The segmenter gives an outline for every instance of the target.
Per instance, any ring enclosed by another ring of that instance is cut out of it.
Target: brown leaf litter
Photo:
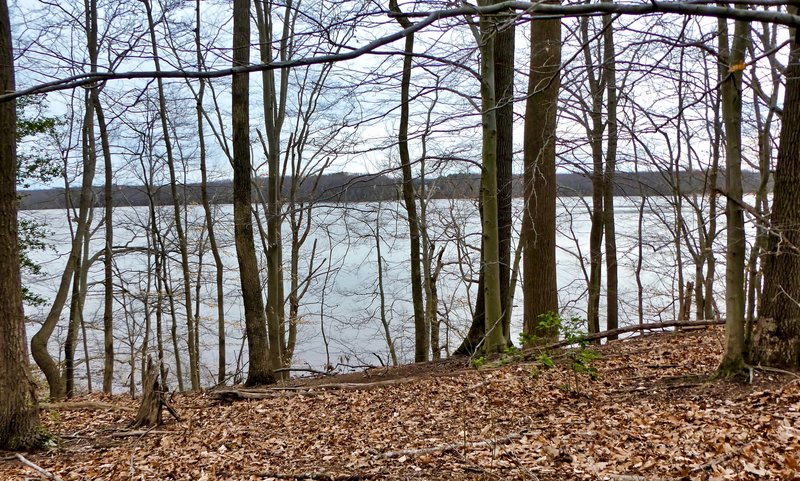
[[[41,412],[43,423],[61,441],[54,450],[22,454],[28,465],[9,453],[0,453],[0,480],[44,479],[48,474],[64,480],[209,480],[312,479],[316,480],[417,479],[553,480],[586,479],[626,481],[691,480],[800,479],[800,379],[795,374],[756,370],[750,383],[742,379],[709,381],[721,354],[721,329],[650,335],[601,346],[602,358],[594,363],[600,373],[596,381],[582,374],[575,389],[574,375],[561,363],[549,370],[528,363],[491,363],[476,371],[461,359],[319,379],[294,381],[273,389],[240,391],[265,394],[262,398],[226,401],[209,392],[174,396],[173,405],[183,419],[151,430],[125,431],[138,404],[130,398],[90,396],[72,401],[61,410],[57,402]]]

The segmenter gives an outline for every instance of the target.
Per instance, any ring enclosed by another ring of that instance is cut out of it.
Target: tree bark
[[[605,168],[603,180],[603,221],[605,248],[606,272],[606,330],[612,330],[617,328],[619,324],[618,274],[614,199],[615,177],[618,139],[616,61],[614,38],[614,32],[611,15],[603,15],[604,35],[603,72],[607,98],[606,113],[607,135]],[[608,340],[617,339],[612,334]]]
[[[16,148],[16,101],[0,102],[0,253],[0,289],[3,293],[3,300],[0,304],[0,407],[0,449],[23,450],[35,447],[39,441],[39,409],[36,397],[36,386],[31,375],[26,354],[26,344],[20,273],[17,216],[16,173],[17,169]],[[15,90],[12,43],[8,6],[6,0],[0,0],[0,92],[11,92]]]
[[[246,384],[250,386],[275,383],[275,378],[270,365],[270,347],[266,327],[266,317],[264,309],[259,271],[254,244],[252,218],[252,195],[249,123],[249,73],[238,73],[233,75],[232,86],[233,193],[234,213],[234,230],[241,285],[248,345],[249,367]],[[249,65],[250,45],[250,0],[233,0],[233,66]]]
[[[282,352],[286,349],[285,329],[283,266],[281,231],[282,220],[280,198],[282,179],[279,165],[280,155],[281,131],[285,117],[288,80],[286,69],[281,69],[279,80],[280,88],[276,87],[274,70],[262,71],[263,93],[263,104],[267,141],[266,153],[268,166],[267,189],[267,245],[266,249],[267,267],[267,317],[270,360],[273,370],[283,367],[285,360]],[[273,32],[272,13],[270,4],[261,0],[255,0],[256,14],[262,64],[273,62],[272,50],[275,46]],[[290,0],[286,5],[283,27],[278,43],[280,60],[285,61],[288,57],[288,43],[293,23],[293,2]]]
[[[590,270],[588,288],[588,301],[587,310],[588,329],[591,334],[600,331],[600,300],[602,281],[602,248],[604,216],[603,211],[604,189],[604,181],[603,148],[602,141],[604,126],[602,115],[604,92],[600,78],[601,74],[595,75],[594,70],[595,66],[591,58],[589,32],[589,18],[584,16],[581,20],[581,32],[584,45],[584,57],[588,78],[591,97],[591,109],[589,113],[591,124],[588,132],[592,155],[592,170],[591,174],[592,194],[592,204],[589,255]]]
[[[481,54],[481,99],[482,121],[482,157],[481,196],[483,211],[482,225],[484,286],[483,293],[485,310],[484,327],[485,336],[483,348],[483,352],[497,352],[506,347],[507,340],[504,336],[500,268],[499,221],[497,142],[497,110],[495,72],[495,39],[496,17],[488,15],[481,15],[478,38]],[[479,4],[483,6],[491,3],[485,0]]]
[[[553,340],[557,338],[557,330],[539,332],[538,323],[540,315],[559,312],[556,261],[556,130],[558,95],[560,88],[561,39],[561,19],[531,20],[530,73],[526,106],[524,145],[524,187],[523,238],[524,314],[523,333],[527,336],[537,336]]]
[[[749,25],[740,21],[736,21],[732,43],[729,47],[727,24],[723,19],[720,23],[719,52],[720,57],[721,95],[722,111],[726,137],[725,151],[726,155],[726,187],[727,193],[726,210],[727,232],[726,273],[726,330],[725,351],[719,369],[721,374],[740,372],[744,365],[746,355],[745,336],[745,288],[744,281],[745,247],[744,217],[742,206],[742,179],[741,172],[742,154],[741,133],[742,111],[742,85],[746,42]]]
[[[497,32],[495,40],[495,56],[494,60],[497,127],[497,183],[499,267],[503,335],[506,340],[510,340],[511,305],[508,301],[514,294],[509,292],[511,261],[512,206],[513,188],[513,133],[515,38],[515,14],[510,11],[508,15],[497,17]]]
[[[420,229],[415,196],[410,156],[408,145],[409,104],[411,75],[414,46],[414,34],[405,36],[403,67],[401,82],[400,103],[400,120],[398,136],[398,143],[402,174],[402,195],[406,211],[409,226],[410,246],[410,275],[415,337],[415,362],[424,362],[428,360],[430,349],[430,339],[429,328],[425,314],[422,283],[421,262]],[[411,23],[406,17],[396,16],[397,20],[404,29],[411,27]],[[399,13],[399,8],[395,0],[390,3],[392,9]]]
[[[753,363],[795,369],[800,366],[800,187],[800,103],[800,42],[795,28],[792,32],[792,47],[786,71],[786,83],[780,142],[776,169],[769,248],[764,275],[764,292],[760,314],[754,329],[751,358]],[[797,7],[788,7],[791,13],[797,13]]]
[[[94,105],[97,118],[104,161],[105,176],[104,195],[105,206],[104,211],[105,236],[104,273],[103,283],[104,287],[103,316],[104,351],[103,392],[111,395],[112,389],[114,366],[113,302],[113,278],[112,274],[113,264],[113,170],[111,153],[106,122],[103,109],[99,102],[99,91]]]

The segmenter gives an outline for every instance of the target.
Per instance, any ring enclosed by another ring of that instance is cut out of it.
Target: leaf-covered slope
[[[175,397],[173,404],[184,418],[148,432],[124,432],[132,412],[87,404],[50,410],[43,416],[51,432],[63,437],[59,450],[25,455],[28,460],[63,479],[444,479],[617,479],[800,479],[800,383],[794,375],[757,370],[751,385],[738,380],[709,382],[700,376],[713,372],[719,358],[721,330],[660,335],[616,342],[602,348],[603,358],[595,363],[601,376],[596,381],[581,377],[578,392],[563,389],[568,376],[574,389],[573,375],[562,366],[532,374],[534,365],[512,363],[499,368],[466,369],[451,361],[449,374],[439,367],[414,371],[414,379],[406,380],[395,371],[375,371],[346,381],[371,383],[364,389],[340,386],[264,391],[268,398],[221,403],[208,393]],[[15,459],[0,462],[0,480],[37,476],[33,469]],[[131,400],[114,398],[116,407],[135,407]],[[339,381],[335,378],[315,382],[330,384]]]

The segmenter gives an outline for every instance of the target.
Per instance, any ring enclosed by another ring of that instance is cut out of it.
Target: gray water
[[[381,249],[384,265],[387,317],[400,361],[413,360],[413,326],[409,279],[408,234],[401,204],[384,202],[316,207],[312,219],[312,231],[300,252],[300,278],[316,270],[301,304],[298,343],[292,366],[320,369],[329,364],[344,370],[389,362],[387,345],[379,317],[375,228],[380,218]],[[477,289],[480,237],[480,223],[475,203],[467,200],[431,200],[427,215],[430,236],[437,249],[444,248],[444,266],[438,280],[439,310],[442,314],[441,341],[447,352],[455,350],[468,328]],[[669,227],[675,222],[673,212],[664,199],[649,199],[642,227],[644,322],[675,319],[677,290],[676,253]],[[115,256],[115,280],[118,286],[115,302],[116,367],[115,378],[117,390],[126,391],[130,375],[130,356],[140,357],[145,315],[142,297],[147,289],[148,257],[144,250],[132,250]],[[563,315],[585,317],[590,199],[564,198],[559,200],[558,267],[559,298]],[[198,245],[201,237],[205,238],[203,207],[191,205],[186,212],[194,284],[201,266],[200,310],[201,378],[204,385],[214,385],[217,371],[217,315],[214,261],[209,248]],[[235,251],[232,240],[232,205],[214,205],[215,227],[225,269],[225,300],[228,372],[237,369],[237,359],[246,363],[246,346],[243,342],[243,317]],[[616,216],[619,272],[620,324],[639,323],[635,269],[639,254],[639,199],[617,198]],[[33,258],[43,265],[48,276],[24,279],[25,285],[48,300],[54,296],[69,248],[70,231],[64,210],[24,211],[23,215],[44,223],[52,249],[34,253]],[[97,262],[89,269],[89,290],[84,310],[91,367],[96,388],[102,370],[102,262]],[[115,246],[146,248],[147,207],[115,208]],[[521,274],[512,313],[512,340],[516,340],[521,328],[522,282],[537,282],[535,273]],[[178,250],[175,246],[171,255],[176,303],[183,300]],[[181,358],[186,372],[187,360],[183,307],[177,305]],[[30,338],[47,312],[45,308],[26,308]],[[65,339],[67,308],[52,341],[51,356]],[[169,338],[170,317],[165,314],[163,332],[168,363],[174,365],[174,354]],[[288,280],[290,231],[286,225],[283,232],[286,292],[290,289]],[[170,236],[172,209],[160,208],[161,230]],[[98,229],[90,243],[90,256],[104,247],[103,228]],[[520,224],[520,201],[515,203],[515,243]],[[85,388],[85,366],[76,370]],[[687,266],[684,273],[691,279],[693,267]],[[688,214],[689,230],[696,228]],[[317,243],[312,265],[312,245]],[[461,247],[453,238],[462,237]],[[79,344],[78,358],[84,355]]]

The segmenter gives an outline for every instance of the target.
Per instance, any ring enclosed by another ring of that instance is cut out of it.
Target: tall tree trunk
[[[410,87],[414,46],[414,35],[410,34],[405,37],[403,65],[401,81],[400,104],[400,120],[398,136],[398,145],[400,157],[402,174],[402,194],[409,226],[410,246],[410,275],[415,337],[415,362],[423,362],[428,360],[430,349],[430,339],[429,326],[425,315],[421,268],[420,226],[417,210],[410,156],[408,145],[408,132],[410,105]],[[397,20],[404,29],[411,27],[411,23],[406,17],[396,16]],[[400,12],[396,0],[391,0],[390,6],[395,12]]]
[[[595,66],[591,59],[590,44],[588,28],[590,19],[586,17],[581,19],[581,31],[584,44],[584,58],[588,77],[591,96],[591,109],[589,116],[592,124],[588,133],[592,154],[592,171],[591,175],[592,191],[592,204],[589,253],[590,259],[590,277],[588,287],[588,297],[587,316],[589,333],[600,332],[600,301],[602,281],[602,247],[604,224],[603,204],[604,198],[603,132],[605,127],[602,116],[604,93],[602,82],[602,71],[595,75],[594,70]]]
[[[501,305],[503,316],[502,326],[504,339],[510,340],[511,305],[508,300],[513,300],[513,293],[509,293],[511,258],[512,208],[513,186],[513,143],[515,35],[515,25],[516,15],[511,11],[508,16],[497,16],[498,29],[495,39],[495,82],[497,126],[497,183],[499,266]]]
[[[98,91],[94,106],[97,118],[104,161],[105,176],[104,195],[105,250],[104,259],[104,277],[103,281],[104,289],[103,312],[104,354],[103,392],[111,395],[112,389],[114,366],[113,299],[114,292],[113,283],[113,253],[112,249],[113,243],[113,171],[111,151],[106,122],[103,109],[100,103]]]
[[[497,225],[498,285],[500,311],[502,319],[498,323],[506,343],[510,342],[510,306],[507,301],[514,298],[509,291],[510,282],[512,209],[513,181],[512,169],[513,155],[513,118],[514,40],[515,36],[514,17],[510,15],[494,18],[485,25],[493,24],[498,29],[497,33],[484,31],[482,23],[480,38],[476,38],[480,45],[482,58],[481,75],[485,69],[491,70],[491,93],[493,106],[490,112],[483,111],[484,155],[486,155],[487,141],[494,146],[492,169],[495,173],[494,179],[488,179],[485,167],[482,173],[480,212],[482,225],[486,227],[485,180],[493,185],[492,202],[496,207],[488,221]],[[455,354],[460,355],[473,353],[485,338],[487,325],[494,325],[496,321],[486,321],[486,294],[487,284],[485,267],[490,266],[485,257],[487,249],[492,250],[491,246],[486,245],[486,231],[481,241],[481,267],[478,283],[478,295],[470,329]],[[491,65],[484,65],[483,58],[488,52],[492,56]],[[487,5],[495,2],[487,0],[482,4]],[[484,95],[484,81],[482,81],[482,98]],[[485,137],[490,131],[490,137]]]
[[[522,239],[524,243],[523,249],[524,303],[524,322],[523,331],[526,336],[557,338],[557,331],[539,332],[538,322],[541,315],[549,313],[559,313],[556,262],[556,130],[558,95],[560,87],[561,40],[561,19],[531,20],[530,71],[526,107],[524,145],[524,202]]]
[[[88,213],[93,197],[92,184],[95,176],[96,160],[96,145],[94,125],[94,102],[98,86],[96,84],[85,93],[85,107],[82,140],[83,171],[77,225],[66,265],[61,277],[59,286],[48,314],[41,328],[31,339],[31,354],[46,377],[52,399],[63,398],[65,389],[59,368],[48,352],[48,343],[59,321],[70,288],[72,276],[77,265],[84,236],[88,234]],[[87,36],[87,47],[91,71],[96,73],[98,56],[97,33],[97,9],[96,0],[85,0],[85,28]]]
[[[201,172],[201,199],[203,206],[208,233],[208,239],[215,265],[216,287],[218,349],[218,383],[223,384],[226,379],[226,343],[224,275],[224,268],[215,234],[215,226],[208,191],[207,155],[204,134],[203,106],[206,83],[205,79],[200,79],[200,83],[196,103],[200,168]],[[196,20],[195,43],[197,58],[197,69],[201,70],[204,64],[202,54],[200,33],[201,15],[200,0],[196,0]]]
[[[280,72],[279,82],[280,88],[276,85],[274,69],[262,71],[263,93],[263,104],[267,141],[266,153],[268,164],[267,193],[267,246],[266,250],[267,266],[267,318],[270,353],[270,360],[273,369],[278,369],[292,360],[283,358],[286,345],[285,330],[283,262],[281,233],[282,219],[280,199],[282,179],[279,165],[282,127],[285,118],[288,80],[288,71],[283,68]],[[273,62],[272,51],[274,44],[271,2],[256,0],[256,16],[259,38],[261,63],[269,63]],[[290,46],[289,37],[295,16],[292,0],[286,3],[283,29],[278,43],[280,60],[284,61],[288,59]]]
[[[484,284],[483,291],[478,295],[483,295],[485,309],[484,328],[485,336],[483,352],[497,352],[506,347],[507,340],[504,336],[500,270],[499,224],[498,209],[497,114],[495,71],[495,43],[496,17],[482,14],[477,38],[481,53],[481,99],[482,121],[482,155],[481,198],[483,210],[482,223]],[[478,3],[483,6],[492,4],[491,0],[484,0]]]
[[[603,180],[603,215],[606,269],[606,330],[616,329],[619,324],[619,300],[617,255],[614,201],[615,178],[618,134],[617,117],[617,99],[616,58],[614,40],[614,32],[611,15],[603,15],[604,32],[603,75],[606,88],[607,103],[606,110],[607,137],[605,170]],[[617,335],[611,335],[608,340],[616,339]]]
[[[786,83],[780,142],[776,170],[768,256],[766,260],[764,276],[764,291],[761,310],[754,329],[751,359],[753,363],[795,369],[800,366],[800,190],[800,110],[800,43],[796,30],[792,28],[792,47],[786,72]],[[790,13],[797,14],[797,6],[789,7]]]
[[[727,193],[726,210],[727,232],[726,275],[726,332],[725,351],[719,369],[720,373],[736,373],[744,367],[746,353],[744,325],[745,324],[745,287],[744,283],[745,245],[744,219],[742,205],[742,185],[741,168],[742,156],[741,133],[742,109],[742,84],[748,23],[736,21],[732,43],[729,48],[727,21],[722,18],[719,22],[720,28],[719,44],[722,108],[726,139],[726,189]]]
[[[252,220],[252,194],[249,122],[249,73],[238,73],[233,75],[232,93],[233,189],[234,217],[234,232],[244,308],[246,330],[248,345],[249,367],[247,381],[247,386],[270,384],[276,382],[270,363],[270,346],[266,326],[266,318],[262,295],[258,263],[255,250]],[[249,65],[250,47],[250,0],[233,0],[233,67]]]
[[[0,407],[0,449],[23,450],[34,447],[39,441],[39,411],[36,395],[36,387],[30,372],[27,357],[20,273],[17,216],[16,174],[17,170],[16,147],[16,101],[0,102],[0,253],[0,289],[3,293],[3,300],[0,304]],[[12,40],[7,0],[0,0],[0,92],[15,92]]]
[[[180,251],[184,301],[188,339],[190,381],[192,390],[200,390],[199,363],[199,354],[196,349],[196,336],[198,335],[193,314],[193,309],[191,293],[191,271],[188,258],[188,248],[181,211],[181,201],[178,194],[174,152],[171,138],[163,79],[159,77],[156,79],[157,83],[160,119],[170,181],[170,190],[172,199],[176,234]],[[161,70],[152,7],[150,0],[144,0],[144,4],[146,9],[154,64],[156,72]]]

